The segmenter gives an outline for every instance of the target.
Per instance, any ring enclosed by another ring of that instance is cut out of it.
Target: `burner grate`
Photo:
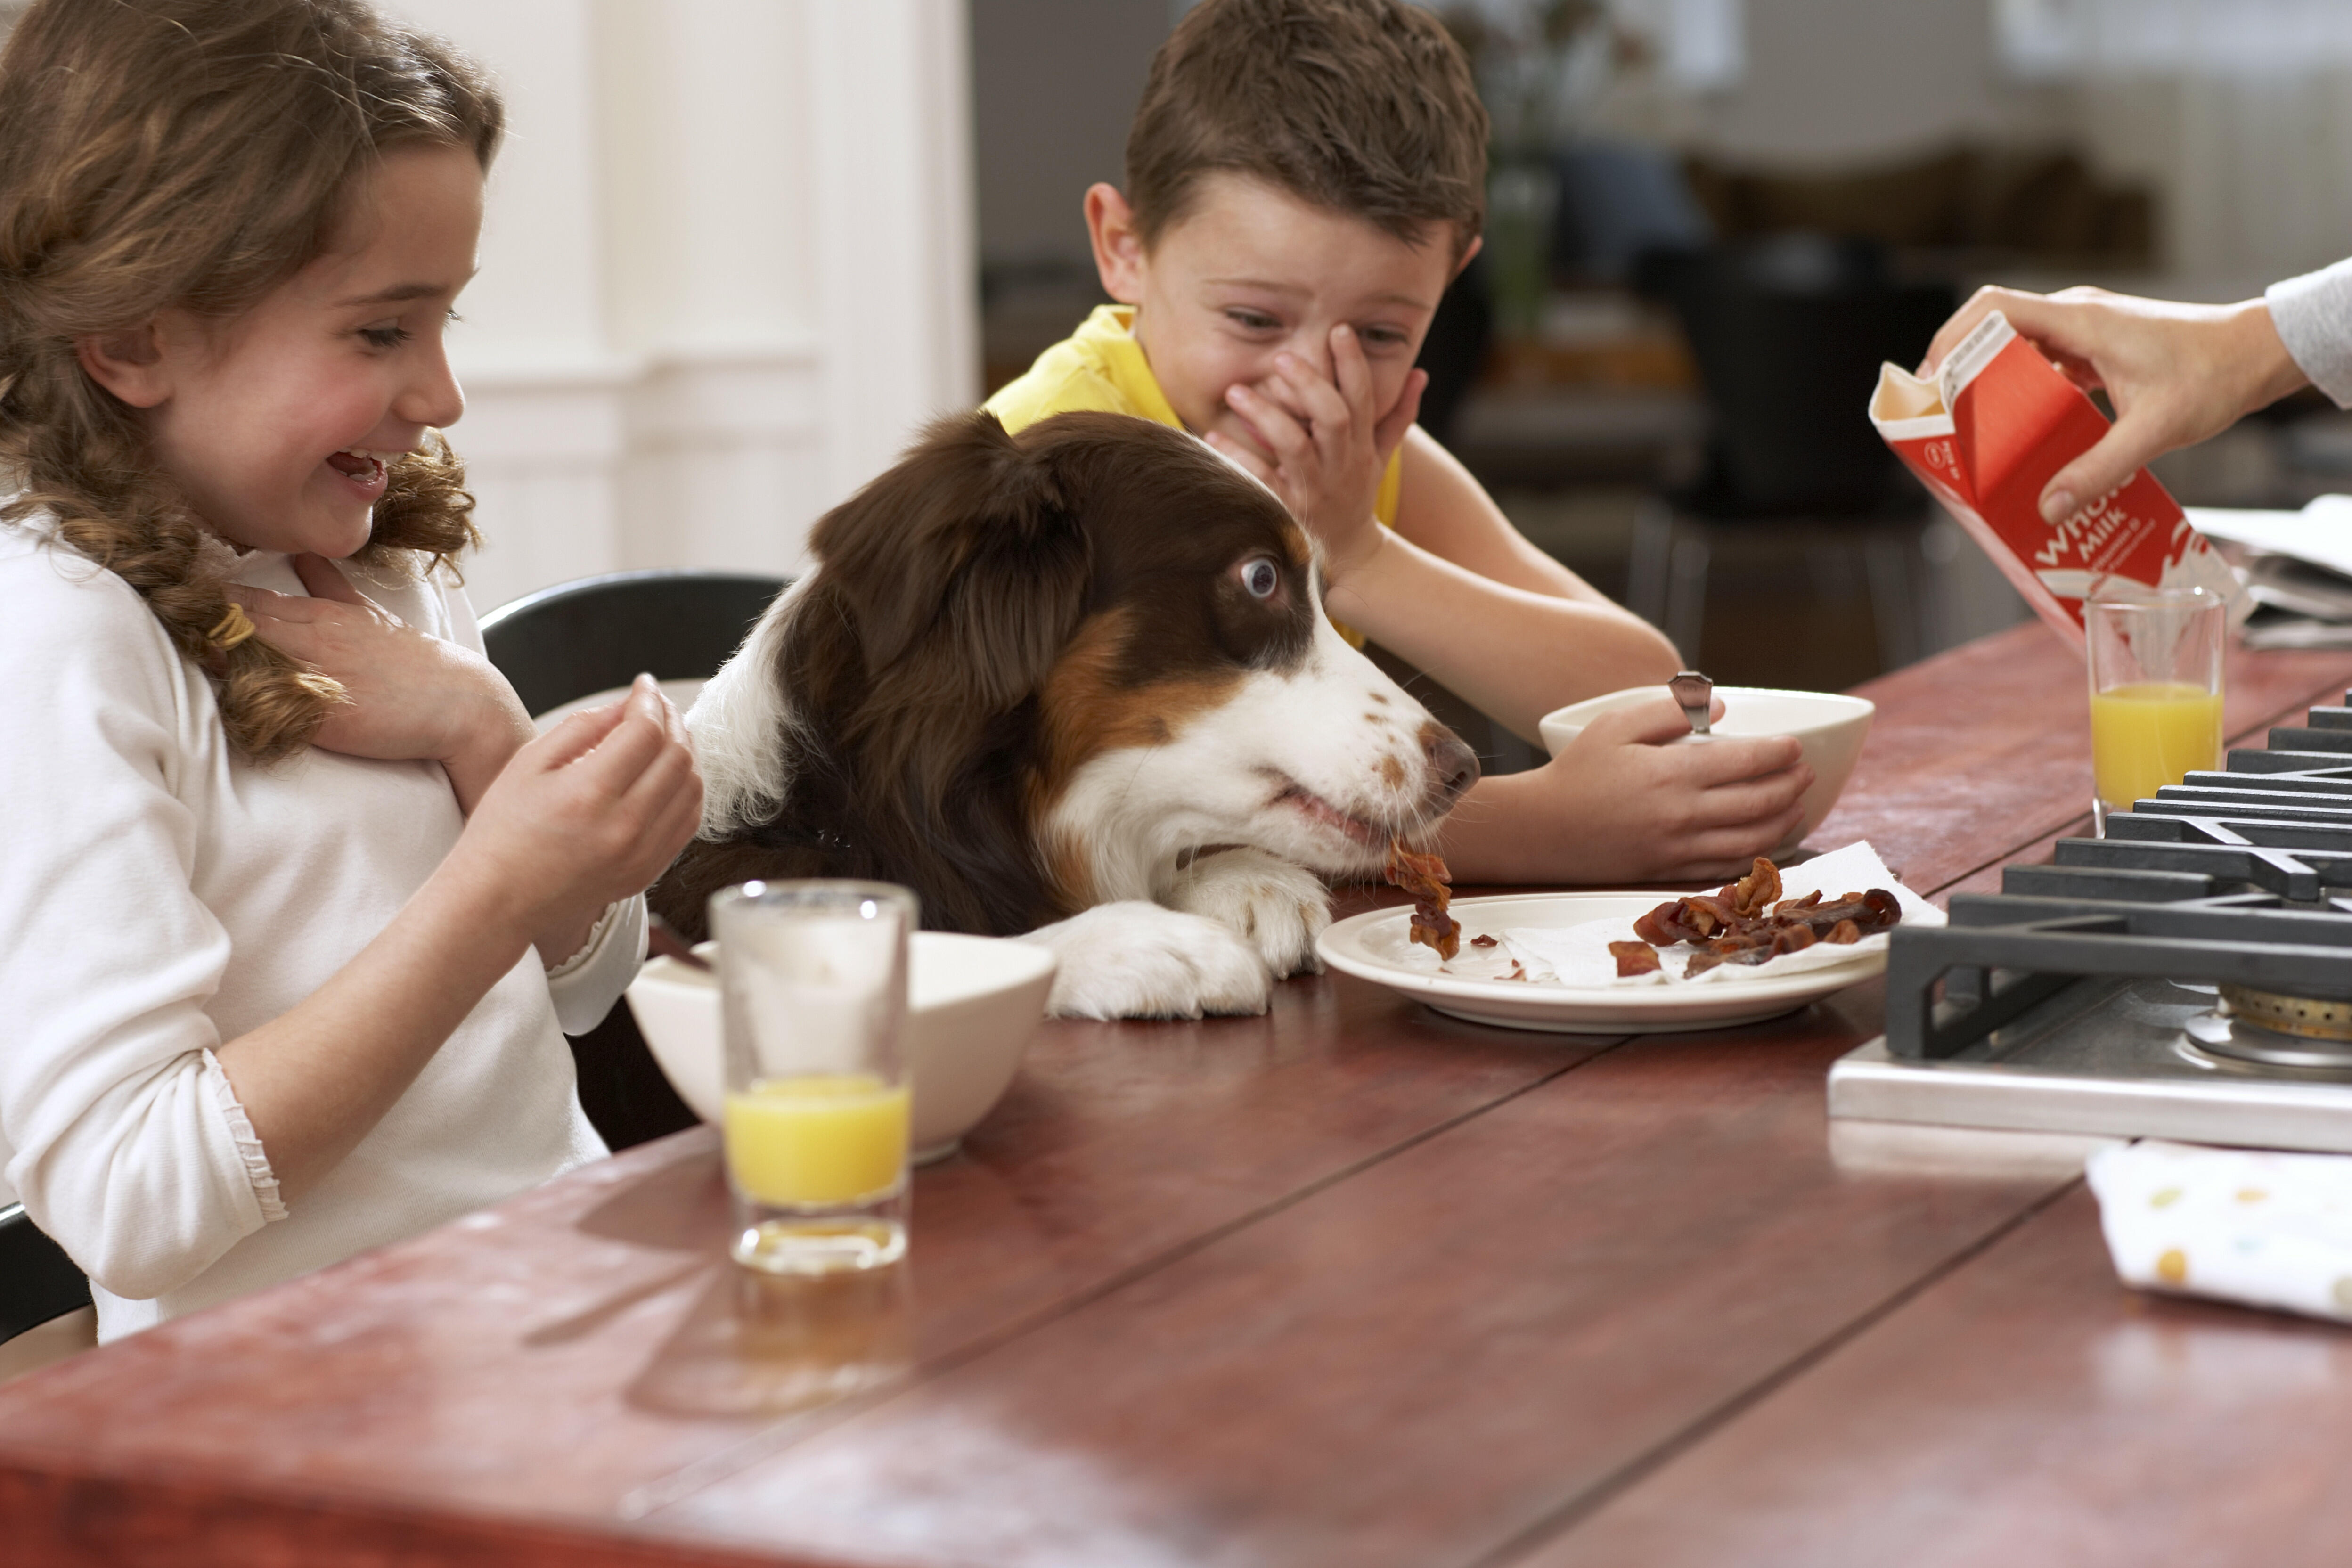
[[[2226,772],[2200,773],[2107,819],[2107,838],[2061,840],[2050,866],[2006,868],[2000,895],[1956,895],[1946,928],[1899,928],[1893,935],[1887,975],[1887,1053],[1895,1058],[1940,1059],[1979,1049],[1996,1032],[2091,975],[2186,984],[2232,984],[2284,995],[2352,1003],[2352,706],[2313,708],[2306,726],[2273,728],[2268,750],[2232,751]]]

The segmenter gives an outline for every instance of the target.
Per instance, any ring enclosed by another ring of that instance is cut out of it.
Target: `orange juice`
[[[909,1134],[908,1089],[861,1074],[764,1079],[747,1090],[730,1090],[724,1108],[724,1144],[730,1173],[738,1190],[756,1202],[777,1207],[805,1208],[856,1203],[887,1194],[898,1185],[905,1167]]]
[[[2090,700],[2096,795],[2110,807],[2126,810],[2137,799],[2155,795],[2161,786],[2181,783],[2187,772],[2220,768],[2222,744],[2222,698],[2200,686],[2173,682],[2125,684],[2094,693]]]

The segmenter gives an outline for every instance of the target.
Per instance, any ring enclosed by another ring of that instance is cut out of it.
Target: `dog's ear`
[[[991,710],[1009,708],[1039,685],[1082,614],[1091,567],[1085,531],[1051,465],[1024,451],[992,416],[984,412],[939,420],[898,464],[818,521],[810,542],[833,591],[843,596],[852,613],[867,672],[876,679],[926,642],[934,642]]]

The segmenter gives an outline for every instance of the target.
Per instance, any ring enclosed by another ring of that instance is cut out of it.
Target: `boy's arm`
[[[1376,549],[1333,579],[1327,594],[1333,614],[1420,668],[1523,738],[1534,739],[1541,715],[1582,698],[1669,679],[1681,664],[1666,637],[1537,551],[1509,524],[1475,479],[1433,439],[1416,428],[1406,435],[1398,523]]]

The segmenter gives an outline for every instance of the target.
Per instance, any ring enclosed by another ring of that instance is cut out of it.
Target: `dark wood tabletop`
[[[2125,1291],[2109,1268],[2075,1148],[2061,1141],[1828,1123],[1825,1069],[1879,1028],[1875,981],[1762,1026],[1628,1039],[1517,1033],[1451,1021],[1376,986],[1335,975],[1288,981],[1263,1019],[1046,1026],[1008,1097],[952,1160],[917,1175],[910,1267],[821,1290],[751,1287],[723,1262],[724,1194],[708,1130],[649,1143],[441,1230],[89,1353],[0,1388],[0,1559],[10,1564],[2334,1564],[2352,1552],[2352,1335],[2313,1321]],[[1873,682],[1879,714],[1858,772],[1814,847],[1867,837],[1921,890],[1994,885],[1998,866],[2087,826],[2088,727],[2079,658],[2029,625]],[[2352,653],[2234,657],[2229,728],[2246,737],[2352,685]]]

